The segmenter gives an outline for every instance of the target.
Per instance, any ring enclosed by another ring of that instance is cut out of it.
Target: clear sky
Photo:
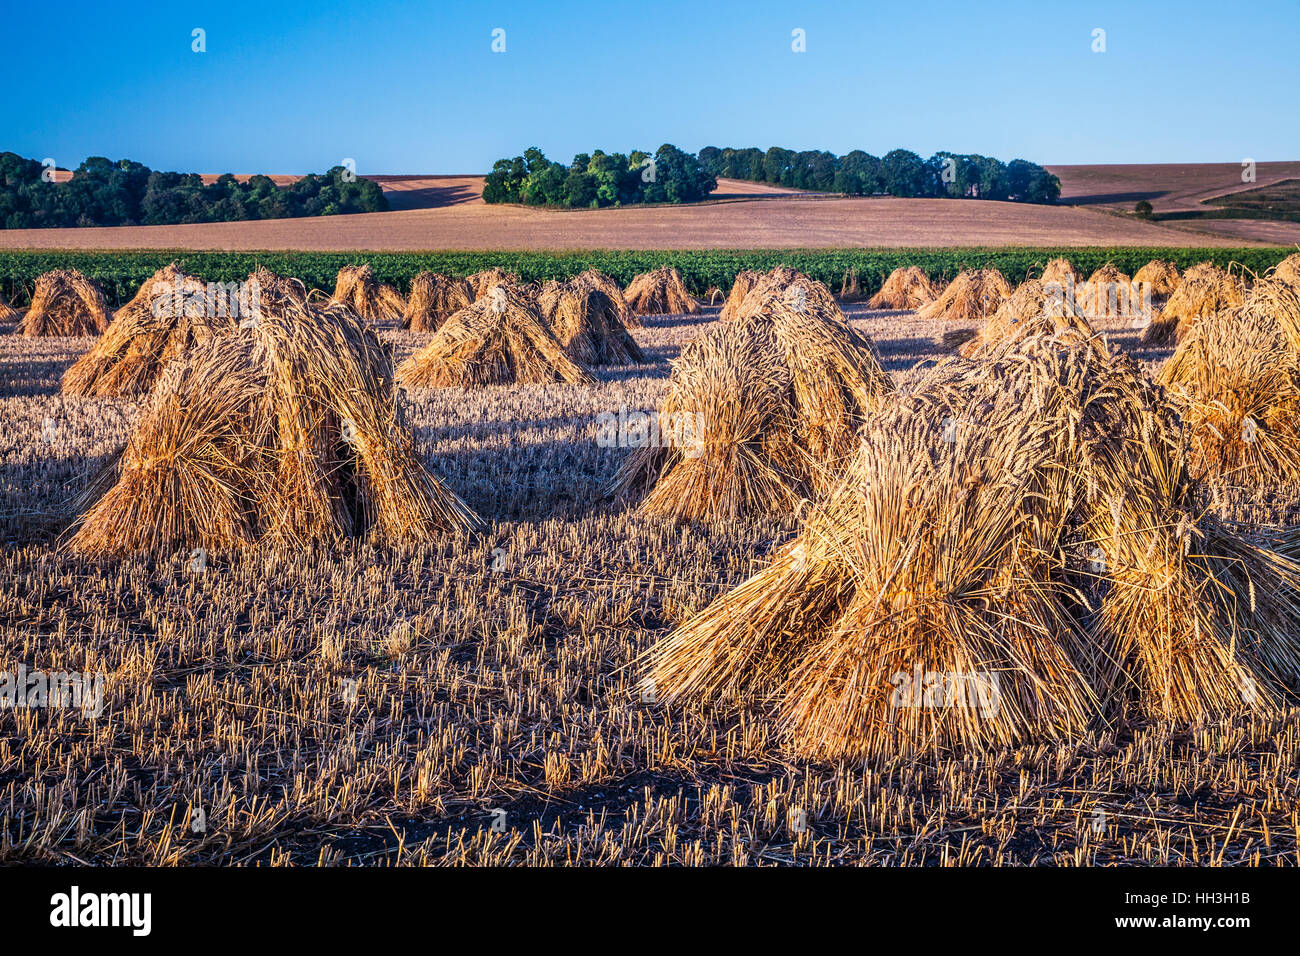
[[[927,156],[940,149],[1054,163],[1269,161],[1300,159],[1300,0],[1063,2],[909,0],[857,3],[658,0],[403,3],[392,0],[147,4],[63,0],[4,5],[0,148],[73,167],[89,154],[140,160],[153,168],[205,172],[307,172],[354,158],[360,174],[486,172],[493,160],[534,145],[566,164],[578,151],[652,149],[666,141],[693,152],[707,144],[882,153],[900,146]],[[192,52],[194,28],[206,30],[206,53]],[[806,53],[791,51],[794,29],[806,31]],[[492,30],[505,30],[505,53],[492,53]],[[1096,28],[1105,29],[1105,53],[1092,52]]]

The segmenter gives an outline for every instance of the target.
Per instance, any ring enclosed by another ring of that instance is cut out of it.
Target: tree
[[[763,180],[771,184],[791,185],[791,169],[795,156],[793,151],[778,147],[770,147],[764,155],[763,164]]]
[[[1008,191],[1010,198],[1018,201],[1037,203],[1055,203],[1060,197],[1060,180],[1040,165],[1020,159],[1016,159],[1007,164]]]
[[[389,208],[382,190],[373,180],[345,176],[344,167],[335,167],[324,174],[309,174],[282,189],[266,176],[254,176],[241,185],[230,173],[205,186],[199,174],[156,171],[131,160],[112,161],[102,157],[88,157],[65,184],[41,181],[42,165],[10,153],[0,155],[0,220],[7,228],[32,227],[185,223],[326,214],[380,211]]]
[[[571,208],[583,208],[597,205],[597,184],[594,177],[587,170],[593,158],[587,154],[577,154],[566,172],[563,189],[563,200],[565,205]]]
[[[525,203],[536,205],[559,205],[565,200],[565,181],[567,177],[567,170],[562,164],[546,162],[545,165],[535,163],[536,169],[530,172],[524,184],[522,198]]]
[[[709,146],[701,149],[697,155],[703,169],[708,173],[716,177],[723,175],[722,168],[725,152],[717,147]]]
[[[907,150],[896,149],[886,154],[881,161],[881,177],[884,191],[893,196],[900,197],[922,197],[939,195],[939,183],[933,170],[916,154]]]
[[[1006,167],[1000,160],[990,157],[977,156],[972,158],[975,175],[976,196],[981,199],[1003,201],[1009,198],[1009,179]]]
[[[1134,211],[1136,216],[1143,219],[1151,219],[1153,214],[1153,208],[1151,203],[1146,200],[1140,200],[1135,204]]]
[[[851,195],[870,195],[880,190],[880,159],[860,150],[854,150],[839,159],[832,189],[837,192],[841,192]]]
[[[705,171],[696,157],[670,144],[664,144],[655,152],[652,181],[643,183],[642,194],[645,202],[659,202],[678,203],[695,202],[706,198],[717,186],[716,179]]]

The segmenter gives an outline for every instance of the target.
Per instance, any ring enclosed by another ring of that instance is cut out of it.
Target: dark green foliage
[[[877,291],[885,278],[897,266],[917,265],[935,280],[949,280],[964,268],[997,268],[1014,284],[1032,273],[1038,276],[1051,258],[1066,257],[1086,275],[1109,261],[1130,275],[1152,259],[1170,259],[1181,269],[1205,260],[1226,267],[1234,261],[1260,275],[1294,250],[1285,248],[957,247],[848,249],[527,252],[413,252],[409,253],[197,252],[174,250],[82,252],[42,251],[0,252],[0,288],[18,309],[28,304],[35,277],[55,268],[74,268],[99,282],[112,306],[126,302],[153,272],[171,262],[208,281],[239,282],[259,265],[281,274],[301,278],[309,288],[330,293],[340,267],[364,261],[371,265],[379,279],[408,292],[410,279],[424,269],[462,277],[497,266],[518,274],[524,281],[570,278],[588,268],[598,268],[624,285],[635,275],[667,264],[678,268],[692,293],[701,294],[712,285],[727,289],[740,269],[764,271],[782,263],[836,288],[849,268],[855,269],[867,294]]]
[[[908,150],[893,150],[882,159],[857,149],[840,157],[825,151],[794,151],[773,146],[764,152],[755,148],[739,149],[708,146],[697,155],[702,169],[715,177],[749,180],[808,190],[856,195],[885,194],[900,197],[974,198],[1045,203],[1056,202],[1060,192],[1059,180],[1039,165],[1018,158],[1007,165],[992,157],[939,152],[927,160]]]
[[[704,171],[696,157],[666,143],[656,151],[652,167],[643,168],[638,178],[641,184],[642,201],[656,203],[680,203],[697,202],[707,197],[716,187],[716,179]]]
[[[1135,205],[1134,212],[1139,218],[1148,219],[1152,218],[1153,209],[1152,204],[1146,200],[1139,200]]]
[[[1036,203],[1053,203],[1060,197],[1060,181],[1056,176],[1037,164],[1021,159],[1014,159],[1007,167],[1009,192],[1011,198],[1020,201]]]
[[[311,174],[282,189],[266,176],[254,176],[242,185],[229,173],[207,186],[198,175],[155,171],[130,160],[113,162],[98,156],[86,159],[66,183],[43,182],[41,165],[11,153],[0,153],[0,226],[12,228],[170,224],[278,218],[383,211],[389,206],[379,185],[337,166],[322,175]]]
[[[908,198],[937,196],[942,194],[938,170],[923,160],[915,153],[907,150],[895,149],[886,154],[881,160],[881,180],[885,192],[892,196]]]
[[[695,202],[705,198],[717,186],[713,176],[704,170],[696,157],[666,143],[652,155],[639,151],[627,155],[597,150],[591,154],[579,153],[568,167],[550,161],[534,146],[520,157],[497,160],[485,181],[483,196],[485,202],[585,208],[643,203],[678,203]]]

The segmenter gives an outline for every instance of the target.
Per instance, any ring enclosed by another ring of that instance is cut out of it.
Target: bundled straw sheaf
[[[385,541],[428,539],[478,522],[470,510],[425,469],[398,400],[388,353],[357,316],[343,308],[284,301],[283,308],[267,310],[250,326],[197,344],[165,368],[143,412],[138,427],[115,465],[117,482],[85,512],[67,546],[85,555],[106,556],[245,546],[264,540],[296,545],[362,535]]]
[[[1045,267],[1040,279],[1044,285],[1055,283],[1063,287],[1072,288],[1084,282],[1084,275],[1067,259],[1058,257],[1049,261]]]
[[[425,347],[401,365],[397,376],[403,385],[429,388],[499,384],[564,382],[583,385],[595,381],[588,369],[572,360],[538,311],[537,303],[531,293],[513,286],[497,285],[484,297],[449,317]]]
[[[290,302],[301,305],[307,303],[309,295],[304,283],[298,278],[281,276],[260,265],[249,275],[246,283],[241,292],[241,311],[247,315],[254,307],[252,296],[260,296],[260,307],[269,309],[282,308],[284,304]]]
[[[1300,286],[1300,253],[1293,253],[1282,260],[1272,271],[1271,277],[1278,280],[1294,286]]]
[[[862,298],[862,288],[858,273],[855,267],[850,266],[845,272],[842,280],[838,298],[843,301],[852,301]]]
[[[1182,279],[1176,264],[1169,260],[1157,259],[1149,262],[1140,268],[1133,277],[1134,286],[1146,286],[1152,296],[1164,297],[1174,292]]]
[[[349,309],[368,322],[401,320],[406,310],[406,302],[393,286],[379,282],[369,264],[345,266],[339,270],[332,301]]]
[[[1253,486],[1263,482],[1300,482],[1300,288],[1269,278],[1255,287],[1241,307],[1207,315],[1194,322],[1168,361],[1161,367],[1158,379],[1169,391],[1187,426],[1193,454],[1193,468],[1235,486]]]
[[[83,356],[63,373],[62,390],[65,395],[84,397],[113,397],[138,395],[149,391],[165,366],[197,343],[235,330],[242,304],[238,294],[231,296],[182,271],[174,262],[151,275],[127,304],[118,309],[105,332]]]
[[[752,270],[742,269],[736,273],[727,298],[719,314],[719,318],[724,321],[734,318],[746,296],[753,288],[763,274]]]
[[[548,283],[537,295],[539,310],[568,356],[581,365],[621,365],[644,362],[644,353],[621,322],[618,306],[600,289],[581,281],[574,280],[563,283]]]
[[[58,269],[37,276],[30,306],[15,331],[25,336],[80,336],[97,335],[105,330],[109,322],[107,305],[99,284],[76,270]]]
[[[701,308],[699,303],[688,291],[680,272],[674,267],[661,267],[650,272],[641,274],[633,278],[624,292],[624,297],[633,311],[640,315],[677,314],[697,314]]]
[[[779,265],[764,273],[743,271],[738,276],[727,302],[719,315],[720,320],[728,321],[758,313],[771,295],[778,295],[797,285],[802,290],[800,294],[812,308],[821,313],[834,314],[839,313],[839,307],[829,289],[823,284],[812,279],[804,273],[783,265]]]
[[[1074,290],[1075,304],[1079,311],[1089,320],[1126,318],[1142,324],[1150,320],[1150,316],[1144,307],[1141,293],[1135,289],[1133,280],[1111,263],[1107,263],[1092,273],[1087,282],[1077,285]]]
[[[659,442],[633,448],[612,483],[612,493],[633,496],[645,493],[640,509],[646,513],[689,520],[707,520],[794,510],[801,500],[823,490],[853,451],[855,431],[863,419],[893,387],[870,343],[848,326],[838,308],[798,283],[780,293],[768,292],[760,308],[709,328],[685,348],[673,365],[667,397],[657,417]]]
[[[454,313],[471,305],[475,298],[473,288],[467,280],[428,271],[421,271],[412,279],[410,292],[403,317],[403,327],[414,332],[434,332]]]
[[[996,269],[964,270],[931,302],[917,309],[918,318],[967,323],[979,321],[994,313],[1002,303],[1013,291],[1005,277]]]
[[[916,310],[930,304],[936,299],[938,292],[926,274],[918,266],[899,267],[891,272],[878,292],[869,299],[867,304],[870,309]]]
[[[467,279],[473,291],[475,303],[485,297],[493,287],[500,285],[515,286],[520,285],[520,277],[516,274],[495,267],[477,273],[471,274]]]
[[[1197,320],[1226,309],[1236,309],[1244,303],[1246,290],[1243,275],[1231,274],[1210,262],[1203,262],[1188,269],[1153,321],[1144,331],[1141,340],[1144,345],[1165,346],[1179,342]]]
[[[1049,284],[1037,279],[1028,279],[1013,292],[984,323],[973,337],[961,346],[960,354],[970,357],[991,348],[998,349],[1017,339],[1070,328],[1078,331],[1104,351],[1105,347],[1068,293],[1068,289],[1058,284]]]
[[[0,291],[0,322],[4,323],[15,322],[20,318],[21,314],[13,308],[4,294]]]
[[[571,282],[589,287],[604,294],[614,306],[618,313],[619,320],[625,328],[631,329],[642,326],[640,318],[628,303],[619,284],[611,277],[597,269],[590,268],[575,276]]]
[[[1028,741],[1073,737],[1132,708],[1142,715],[1183,720],[1273,709],[1292,694],[1300,677],[1300,564],[1198,514],[1179,429],[1156,388],[1131,361],[1097,349],[1088,337],[1069,329],[1011,340],[1002,350],[977,359],[949,358],[915,378],[865,422],[858,453],[831,491],[810,510],[804,528],[770,566],[686,622],[650,652],[648,676],[661,700],[772,707],[794,753],[817,759],[865,759],[1013,746]]]

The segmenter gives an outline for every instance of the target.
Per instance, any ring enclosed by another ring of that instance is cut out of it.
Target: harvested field
[[[1298,859],[1300,739],[1294,713],[1234,715],[1192,727],[1158,717],[1088,731],[1075,740],[989,754],[976,764],[959,755],[918,763],[893,758],[869,767],[790,758],[777,725],[737,710],[662,703],[639,686],[641,658],[655,643],[775,558],[797,532],[793,516],[758,516],[717,524],[680,524],[641,514],[601,494],[630,450],[597,444],[599,416],[659,409],[668,392],[668,361],[717,318],[715,307],[695,316],[652,316],[636,334],[649,362],[598,369],[595,383],[408,390],[407,412],[422,463],[488,523],[480,534],[378,547],[360,540],[293,550],[214,551],[201,571],[183,554],[92,563],[54,547],[74,499],[138,424],[141,406],[127,399],[62,397],[59,378],[93,340],[0,337],[0,534],[0,657],[36,668],[104,672],[104,715],[92,721],[73,709],[0,711],[0,779],[25,783],[5,790],[0,863],[344,863],[1019,864],[1270,865]],[[895,380],[928,357],[947,323],[849,306],[852,327],[872,339]],[[1142,347],[1136,329],[1101,321],[1098,326],[1152,370],[1170,352]],[[428,341],[393,324],[378,333],[402,361]],[[1240,519],[1282,499],[1224,500],[1219,507]],[[201,809],[207,832],[189,826]]]
[[[854,198],[758,192],[730,200],[691,205],[560,211],[518,206],[492,206],[469,198],[389,212],[309,218],[184,225],[57,229],[0,230],[0,249],[184,249],[345,251],[478,250],[706,249],[839,248],[848,246],[935,247],[956,245],[1079,246],[1242,246],[1258,242],[1250,228],[1292,225],[1263,222],[1248,223],[1234,236],[1225,231],[1236,221],[1219,221],[1221,235],[1145,222],[1088,208],[980,201],[876,197]],[[1260,234],[1271,245],[1295,244],[1295,229],[1285,234]]]

